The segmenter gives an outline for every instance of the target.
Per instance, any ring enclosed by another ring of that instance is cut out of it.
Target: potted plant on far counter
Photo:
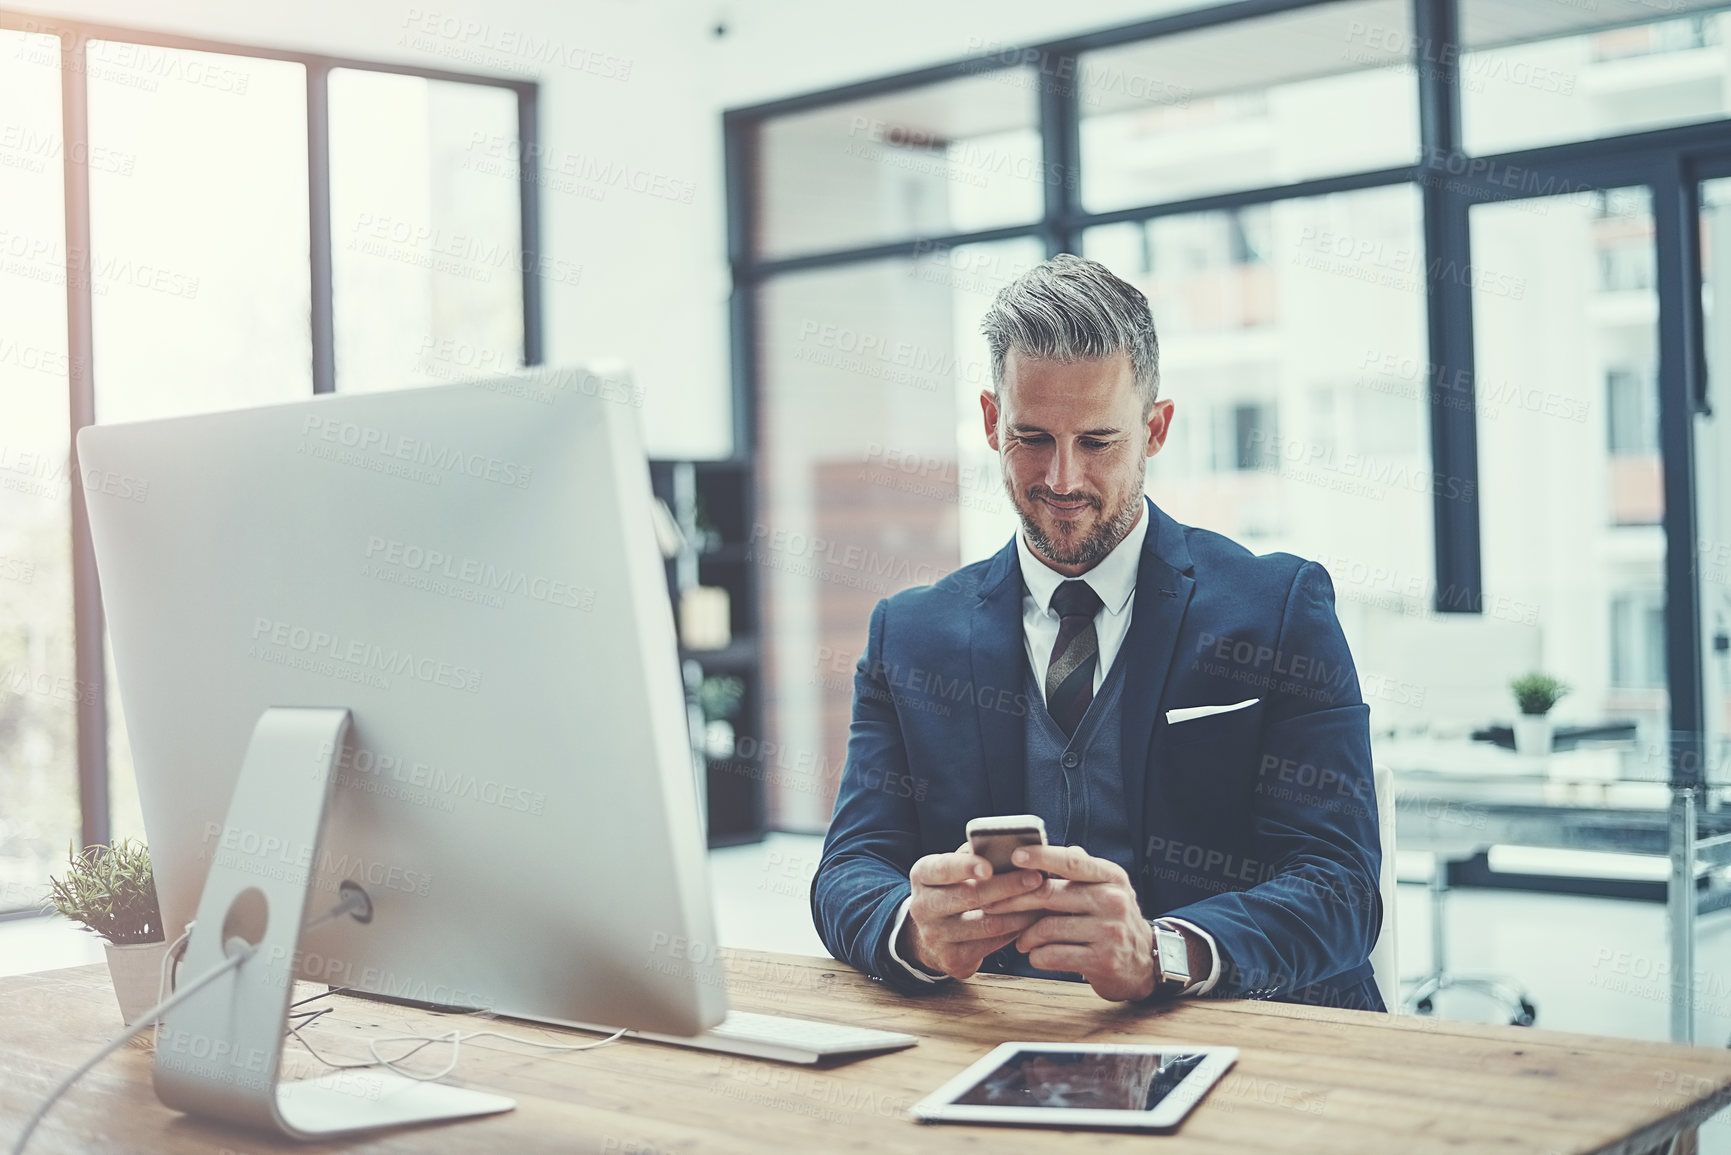
[[[1517,753],[1527,756],[1544,756],[1551,752],[1553,740],[1553,725],[1549,713],[1556,703],[1569,692],[1570,687],[1558,679],[1544,673],[1534,672],[1515,679],[1511,685],[1520,713],[1514,724],[1514,740]]]
[[[148,850],[143,843],[125,838],[109,846],[90,846],[78,851],[68,848],[68,869],[63,879],[50,878],[49,907],[104,938],[110,975],[125,1022],[129,1024],[159,1001],[160,972],[167,947]]]

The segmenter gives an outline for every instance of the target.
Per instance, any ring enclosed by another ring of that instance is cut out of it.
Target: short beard
[[[1102,522],[1084,539],[1062,546],[1044,532],[1021,502],[1017,501],[1014,490],[1007,475],[1004,483],[1011,497],[1030,547],[1044,558],[1059,565],[1091,567],[1107,556],[1128,534],[1135,524],[1144,496],[1138,486],[1124,507]],[[1043,486],[1034,486],[1024,496],[1029,505],[1051,491]]]

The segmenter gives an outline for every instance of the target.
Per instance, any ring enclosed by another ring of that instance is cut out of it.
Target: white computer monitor
[[[541,1019],[603,1023],[690,1036],[726,1015],[671,610],[650,514],[652,493],[631,390],[584,370],[537,371],[480,383],[318,398],[299,403],[82,430],[76,441],[115,663],[165,925],[173,938],[195,913],[212,857],[259,849],[224,821],[254,726],[269,707],[342,707],[353,716],[312,874],[315,900],[347,877],[365,886],[374,908],[370,924],[339,918],[300,938],[299,977],[395,997]]]

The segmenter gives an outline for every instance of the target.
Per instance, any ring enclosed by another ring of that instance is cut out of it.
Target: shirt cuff
[[[1206,979],[1199,982],[1194,982],[1182,992],[1182,996],[1196,996],[1206,994],[1217,985],[1221,972],[1221,963],[1218,948],[1213,936],[1195,924],[1184,919],[1166,918],[1159,921],[1188,929],[1203,939],[1209,948],[1211,963],[1210,971]]]
[[[902,958],[897,951],[896,946],[902,927],[909,915],[911,900],[911,895],[901,904],[896,918],[890,930],[888,946],[890,957],[910,974],[929,985],[949,980],[949,975],[933,974]],[[1214,969],[1218,974],[1218,960]]]

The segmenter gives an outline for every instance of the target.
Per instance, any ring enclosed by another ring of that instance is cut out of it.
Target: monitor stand
[[[378,1128],[454,1120],[512,1110],[511,1098],[407,1078],[381,1068],[343,1070],[308,1081],[280,1084],[278,1078],[302,926],[328,905],[313,885],[324,819],[351,717],[346,708],[271,707],[264,711],[252,735],[222,831],[207,848],[211,864],[180,974],[203,975],[225,961],[225,944],[237,937],[255,946],[255,954],[165,1015],[155,1051],[153,1084],[162,1103],[182,1111],[307,1140]]]

